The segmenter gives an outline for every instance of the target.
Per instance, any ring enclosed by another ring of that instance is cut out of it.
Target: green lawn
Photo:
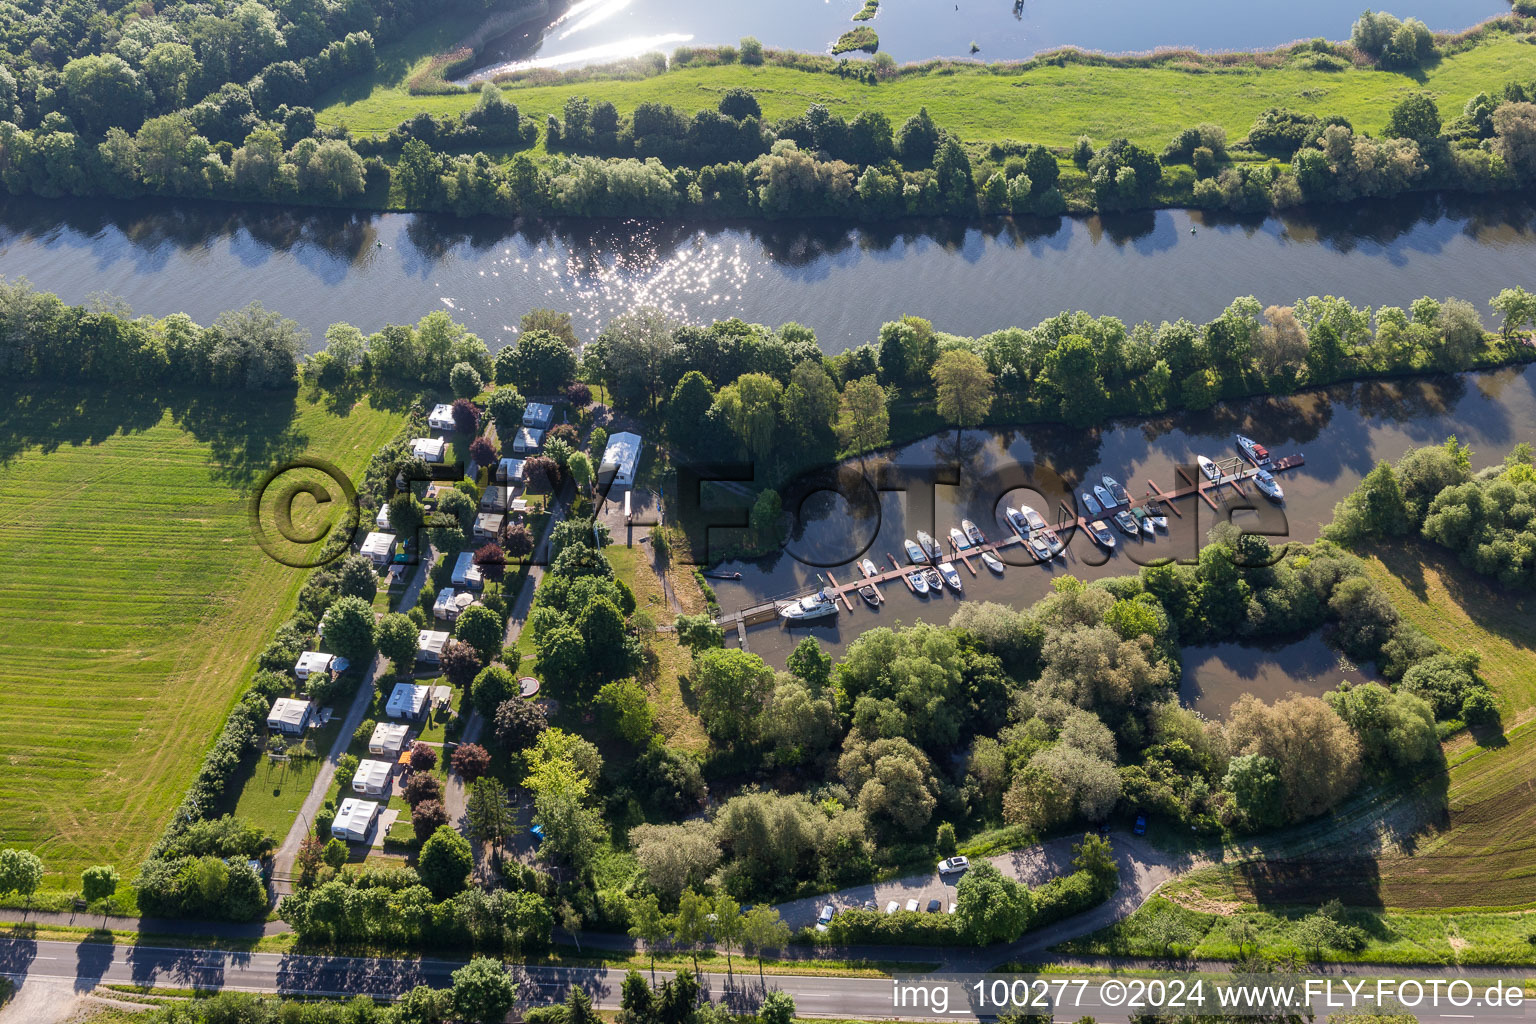
[[[0,612],[7,623],[0,645],[6,680],[0,698],[0,845],[29,847],[43,856],[52,884],[76,884],[81,868],[95,862],[112,863],[130,878],[176,804],[250,672],[254,655],[289,613],[306,573],[271,561],[255,544],[246,517],[250,492],[269,468],[302,453],[320,456],[357,478],[371,453],[397,432],[402,417],[361,405],[340,415],[292,395],[139,392],[131,386],[80,391],[33,385],[6,393],[0,418]],[[295,504],[300,527],[311,518]]]
[[[1180,129],[1206,121],[1223,124],[1232,140],[1246,135],[1258,112],[1275,105],[1321,114],[1342,114],[1360,129],[1379,133],[1396,101],[1421,88],[1434,94],[1447,118],[1459,112],[1466,99],[1480,91],[1497,92],[1507,80],[1529,81],[1536,51],[1518,37],[1492,32],[1486,40],[1415,75],[1360,69],[1331,72],[1286,67],[1277,69],[1096,66],[1049,66],[1011,73],[980,65],[904,77],[878,85],[777,67],[731,65],[673,71],[641,81],[601,81],[560,85],[511,85],[506,96],[542,123],[546,114],[560,113],[567,97],[582,95],[611,100],[626,115],[643,101],[667,103],[687,112],[714,107],[723,93],[738,86],[753,91],[769,120],[800,113],[818,101],[849,119],[865,109],[883,112],[897,125],[925,105],[938,124],[974,144],[1007,138],[1066,147],[1082,133],[1101,141],[1121,135],[1159,150]],[[380,75],[366,84],[331,94],[318,116],[322,125],[344,124],[355,133],[381,134],[418,112],[442,115],[466,111],[477,99],[472,95],[410,96],[405,85],[409,67],[392,76]]]
[[[271,761],[263,757],[253,765],[231,813],[259,825],[281,842],[310,791],[345,716],[345,704],[322,729],[312,731],[307,753],[300,755],[290,751],[287,763]]]

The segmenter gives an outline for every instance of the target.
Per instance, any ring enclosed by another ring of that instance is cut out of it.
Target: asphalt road
[[[308,956],[10,939],[0,939],[0,974],[23,984],[83,994],[110,983],[181,988],[224,989],[318,996],[397,996],[417,984],[447,987],[460,961]],[[756,1007],[768,991],[781,989],[793,996],[800,1016],[927,1021],[997,1015],[997,975],[957,974],[898,980],[781,975],[760,978],[745,959],[734,974],[707,973],[701,977],[712,999],[742,1013]],[[562,1001],[573,982],[583,985],[600,1008],[617,1008],[623,972],[601,968],[510,967],[519,985],[519,1006],[530,1007]],[[1122,980],[1086,976],[1082,985],[1046,992],[1058,1007],[1056,1019],[1074,1021],[1088,1014],[1104,1024],[1122,1024],[1129,1020]],[[1525,1007],[1488,1006],[1484,982],[1467,989],[1477,997],[1471,1004],[1418,1009],[1420,1020],[1527,1020]],[[1338,1009],[1320,989],[1311,1003],[1320,1020]],[[1345,978],[1334,976],[1332,998],[1339,999]],[[671,976],[657,972],[658,981]]]

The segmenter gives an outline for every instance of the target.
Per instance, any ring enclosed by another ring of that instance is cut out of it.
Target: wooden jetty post
[[[899,577],[912,593],[916,594],[916,590],[906,572],[902,572],[902,567],[895,557],[891,553],[887,552],[887,556],[891,563],[894,569],[899,575]]]
[[[853,607],[847,595],[847,589],[837,582],[828,569],[826,573],[828,580],[831,582],[834,595],[836,599],[841,599],[847,610],[851,612]]]

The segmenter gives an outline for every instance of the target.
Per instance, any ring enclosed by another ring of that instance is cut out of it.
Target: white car
[[[885,912],[887,915],[896,913],[899,909],[899,905],[897,901],[893,900],[886,905]]]
[[[828,924],[835,916],[836,910],[831,904],[826,904],[822,909],[818,918],[818,923],[822,925]]]
[[[962,856],[955,856],[939,862],[938,867],[938,872],[942,875],[961,872],[967,870],[969,866],[968,858]]]
[[[908,899],[905,909],[910,912],[917,912],[920,906],[919,902],[916,898]]]

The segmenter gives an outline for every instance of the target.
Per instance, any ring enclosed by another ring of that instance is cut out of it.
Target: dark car
[[[930,913],[938,913],[941,909],[941,901],[937,898],[932,898],[928,903],[926,909]]]
[[[1133,827],[1133,833],[1137,835],[1144,835],[1147,831],[1147,817],[1145,813],[1138,813],[1135,819]]]

